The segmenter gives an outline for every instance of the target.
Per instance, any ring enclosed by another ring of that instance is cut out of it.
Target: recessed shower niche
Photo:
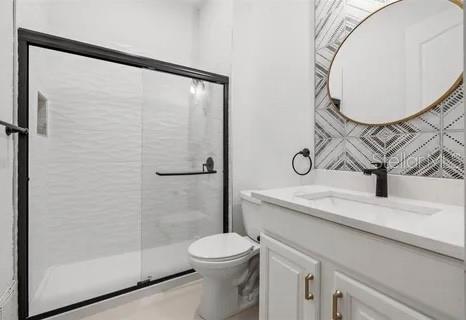
[[[228,199],[227,125],[228,78],[198,70],[140,57],[55,37],[23,30],[20,34],[20,96],[19,123],[29,129],[29,136],[20,137],[19,197],[27,197],[28,206],[20,209],[20,299],[22,318],[41,318],[66,311],[93,302],[192,272],[186,253],[188,245],[195,239],[227,230]]]

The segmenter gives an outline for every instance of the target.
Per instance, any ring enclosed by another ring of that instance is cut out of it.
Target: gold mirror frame
[[[375,124],[361,122],[350,118],[342,113],[332,100],[330,92],[330,73],[335,60],[339,52],[343,45],[349,38],[365,21],[369,19],[376,14],[393,5],[400,3],[405,0],[398,0],[383,7],[375,11],[362,20],[346,37],[342,42],[336,51],[333,57],[329,68],[326,87],[327,87],[327,94],[329,98],[331,105],[343,118],[347,120],[361,125],[374,126],[383,126],[402,123],[413,119],[433,109],[449,96],[453,92],[459,87],[463,84],[463,72],[453,84],[443,95],[428,106],[424,108],[420,111],[414,114],[399,120],[390,122]],[[464,5],[463,0],[445,0],[451,2],[456,5],[462,10],[464,10]]]

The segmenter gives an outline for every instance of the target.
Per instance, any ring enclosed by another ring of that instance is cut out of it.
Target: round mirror
[[[463,13],[461,0],[401,0],[388,5],[372,14],[358,25],[342,43],[333,60],[330,68],[328,85],[329,95],[334,105],[344,117],[358,123],[373,125],[383,125],[405,121],[433,108],[445,98],[462,83],[463,57]]]

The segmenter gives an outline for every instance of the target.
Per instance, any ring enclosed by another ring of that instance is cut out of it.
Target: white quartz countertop
[[[464,260],[464,207],[395,197],[389,197],[389,200],[408,207],[415,206],[436,209],[434,214],[419,214],[393,210],[389,214],[384,210],[373,210],[369,212],[364,210],[346,210],[323,205],[313,200],[302,198],[303,195],[322,192],[334,192],[354,195],[360,197],[372,198],[375,203],[383,203],[384,199],[377,198],[372,194],[319,185],[304,186],[258,191],[251,193],[256,198],[265,202],[283,207],[319,218],[374,234],[458,259]]]

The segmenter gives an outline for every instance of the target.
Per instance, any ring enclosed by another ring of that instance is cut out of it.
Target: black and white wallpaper
[[[463,179],[464,169],[464,91],[462,86],[432,110],[412,120],[399,124],[383,126],[372,126],[360,125],[344,119],[336,110],[330,102],[326,87],[330,64],[337,49],[344,39],[356,25],[371,13],[396,0],[315,0],[316,8],[315,40],[316,45],[315,140],[315,168],[334,170],[360,171],[364,168],[369,168],[374,160],[383,160],[387,162],[391,174],[423,176],[444,178]]]

